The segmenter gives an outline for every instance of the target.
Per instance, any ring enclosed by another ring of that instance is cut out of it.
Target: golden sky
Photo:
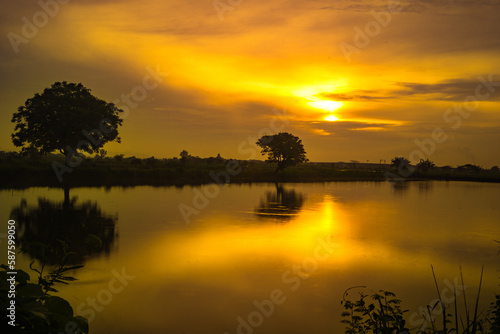
[[[121,130],[122,143],[104,146],[110,155],[119,154],[161,158],[178,156],[181,150],[203,157],[221,155],[227,158],[261,158],[254,143],[261,135],[285,131],[301,137],[310,161],[345,161],[354,160],[376,162],[402,155],[417,163],[419,158],[429,158],[439,165],[478,164],[488,168],[500,164],[498,149],[500,137],[500,3],[496,0],[428,0],[396,1],[339,0],[319,1],[275,0],[266,2],[249,0],[166,1],[96,0],[83,1],[55,0],[28,1],[20,0],[0,5],[0,29],[3,37],[0,43],[0,150],[14,150],[9,134],[13,133],[12,115],[24,101],[57,81],[80,82],[98,97],[128,109]]]

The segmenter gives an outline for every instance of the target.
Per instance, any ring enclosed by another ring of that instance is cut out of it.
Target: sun
[[[306,100],[307,105],[312,108],[319,109],[330,113],[340,108],[344,105],[345,102],[322,99],[321,94],[323,92],[330,92],[336,88],[329,84],[327,85],[318,85],[303,87],[294,91],[293,94],[302,98]],[[324,119],[327,119],[331,121],[339,119],[335,116],[330,114],[326,115]]]
[[[323,120],[330,121],[336,121],[340,119],[332,113],[340,108],[344,106],[344,102],[325,99],[323,92],[330,92],[335,91],[336,87],[330,84],[325,84],[321,85],[318,85],[303,87],[292,92],[294,95],[303,98],[308,106],[316,109],[320,109],[328,113],[320,116]]]
[[[314,101],[312,102],[308,102],[308,105],[314,108],[321,109],[328,112],[328,113],[323,119],[326,121],[331,121],[329,122],[337,121],[340,119],[331,112],[335,111],[343,106],[343,102],[335,101]]]

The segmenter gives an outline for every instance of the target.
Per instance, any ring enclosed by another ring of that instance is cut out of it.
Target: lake
[[[0,191],[1,212],[4,222],[15,217],[28,222],[17,221],[19,242],[40,241],[64,233],[93,232],[101,237],[103,246],[89,255],[77,259],[86,266],[71,273],[79,279],[66,286],[56,286],[60,291],[59,295],[69,301],[77,313],[90,319],[90,333],[282,333],[335,334],[344,332],[344,325],[340,323],[342,308],[340,303],[346,290],[355,286],[367,287],[350,290],[349,297],[355,298],[358,292],[372,293],[382,289],[394,292],[408,311],[410,328],[418,327],[427,321],[419,312],[438,297],[431,269],[433,265],[442,299],[452,306],[454,284],[462,304],[464,291],[473,311],[482,266],[484,266],[480,311],[486,312],[495,292],[499,292],[500,245],[493,240],[500,240],[500,184],[464,182],[414,181],[393,185],[386,182],[344,182],[281,184],[206,185],[198,187],[75,188],[70,190],[72,214],[62,212],[64,197],[62,189],[36,188]],[[29,270],[29,254],[18,254],[18,268]],[[461,289],[460,266],[466,287]],[[76,220],[80,226],[67,226]]]

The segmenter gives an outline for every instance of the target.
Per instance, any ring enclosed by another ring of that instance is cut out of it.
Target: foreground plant
[[[468,305],[465,291],[463,291],[463,306],[466,314],[459,313],[458,296],[455,286],[453,293],[453,300],[450,305],[443,302],[434,270],[431,266],[436,289],[438,294],[438,299],[430,305],[425,306],[421,315],[424,320],[415,328],[407,328],[403,314],[408,311],[400,309],[401,300],[395,298],[395,293],[383,290],[370,296],[361,292],[358,299],[354,301],[347,299],[350,290],[357,288],[366,288],[362,286],[354,287],[345,291],[342,302],[344,309],[341,322],[346,324],[345,334],[352,334],[371,333],[376,334],[399,334],[413,332],[427,334],[447,334],[451,333],[474,334],[481,333],[500,334],[500,295],[496,295],[496,299],[491,308],[490,314],[483,314],[479,309],[479,305],[484,267],[481,272],[476,298],[472,308]],[[461,287],[465,287],[461,270]],[[369,303],[365,300],[369,297],[373,302]]]
[[[60,240],[60,248],[63,252],[60,263],[46,273],[48,267],[44,257],[51,255],[56,250],[48,247],[44,248],[44,252],[39,259],[39,269],[34,266],[35,261],[31,262],[30,268],[37,273],[38,283],[32,283],[29,274],[17,268],[15,275],[8,274],[9,269],[5,264],[0,265],[0,307],[8,320],[10,329],[9,333],[31,333],[35,334],[52,333],[76,334],[89,332],[87,320],[80,316],[75,316],[73,309],[68,301],[60,297],[49,294],[58,291],[53,287],[57,283],[66,284],[77,279],[67,273],[82,267],[81,265],[66,266],[68,258],[73,254],[67,251],[67,245]],[[15,307],[14,316],[10,316],[11,301],[15,301]],[[12,290],[11,285],[15,285],[15,296],[9,294]]]
[[[343,320],[340,321],[346,325],[345,334],[370,333],[379,333],[383,334],[402,333],[407,333],[406,322],[403,318],[403,314],[408,310],[402,310],[400,306],[401,300],[395,298],[395,294],[389,291],[381,290],[377,293],[374,293],[370,296],[361,292],[358,300],[353,301],[346,299],[349,290],[356,288],[356,287],[346,290],[341,303],[345,310],[342,314]],[[373,302],[369,303],[365,300],[368,296]]]

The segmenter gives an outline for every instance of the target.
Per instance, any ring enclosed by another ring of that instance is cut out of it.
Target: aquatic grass
[[[466,323],[469,324],[469,314],[467,304],[466,294],[465,289],[463,295],[464,300],[464,304],[466,316]],[[466,286],[464,284],[462,268],[460,265],[460,270],[461,282],[462,286]],[[462,327],[465,331],[465,328],[462,322]]]
[[[455,321],[455,329],[458,333],[458,311],[457,302],[456,287],[454,286],[453,294],[454,298],[454,303]],[[464,292],[465,294],[465,291]]]
[[[478,308],[480,296],[482,281],[484,269],[484,266],[482,266],[480,280],[479,285],[474,312],[474,318],[472,323],[473,327],[472,328],[472,333],[475,334],[478,326],[478,316],[477,311],[478,313]]]
[[[448,324],[452,322],[447,318],[453,316],[452,314],[448,314],[446,310],[446,305],[441,301],[440,290],[437,281],[433,266],[431,264],[431,268],[435,285],[438,295],[439,300],[435,305],[431,307],[428,304],[427,308],[431,321],[431,331],[424,331],[421,333],[431,334],[444,333],[442,334],[451,333],[459,333],[458,318],[462,319],[460,314],[458,312],[458,308],[456,291],[456,287],[454,287],[454,318],[455,328],[448,329],[447,323]],[[465,317],[466,321],[465,326],[461,320],[462,328],[462,334],[467,334],[486,333],[483,326],[484,318],[478,311],[484,271],[484,265],[481,270],[478,290],[474,307],[474,313],[472,319],[470,319],[470,311],[467,305],[467,297],[464,289],[463,294]],[[435,319],[433,319],[429,310],[433,311],[439,303],[441,306],[441,315],[443,320],[442,329],[438,329],[435,323]],[[461,285],[465,286],[464,284],[462,268],[460,266]]]
[[[446,307],[444,303],[442,301],[439,287],[437,281],[433,266],[431,264],[431,268],[433,276],[433,277],[437,292],[439,301],[441,307],[443,319],[443,332],[445,333],[449,332],[447,330],[447,322],[448,322],[446,318]],[[437,306],[437,304],[433,307]]]
[[[453,314],[447,312],[447,305],[442,301],[441,293],[434,269],[431,264],[431,269],[435,286],[438,296],[437,301],[431,305],[426,305],[424,317],[429,319],[429,323],[423,322],[419,328],[407,329],[404,314],[409,311],[401,308],[401,300],[395,298],[395,294],[389,291],[382,290],[370,296],[374,303],[368,304],[365,300],[369,295],[359,292],[359,299],[354,301],[347,299],[349,291],[356,288],[366,288],[362,286],[358,286],[347,289],[344,293],[341,303],[345,310],[341,313],[342,323],[346,324],[345,333],[350,334],[366,333],[381,334],[406,334],[416,329],[416,333],[431,334],[449,334],[453,333],[468,334],[496,334],[500,333],[500,295],[496,295],[496,300],[492,304],[493,318],[489,319],[483,312],[479,312],[479,308],[484,270],[484,265],[481,269],[478,288],[473,311],[468,306],[465,289],[463,291],[463,299],[465,320],[459,312],[456,285],[453,289]],[[460,266],[461,285],[465,287],[462,270]],[[439,325],[438,318],[443,318]],[[461,330],[458,328],[461,323]],[[436,312],[440,306],[440,311]],[[449,328],[451,323],[453,328]]]

